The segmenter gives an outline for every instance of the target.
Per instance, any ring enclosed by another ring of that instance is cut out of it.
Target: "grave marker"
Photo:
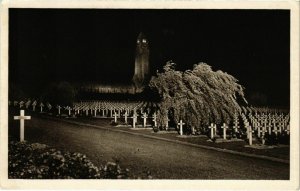
[[[58,110],[58,115],[62,114],[61,113],[61,106],[57,105],[57,107],[56,107]]]
[[[15,101],[13,102],[15,107],[16,106],[18,105],[18,101]]]
[[[278,126],[280,134],[281,133],[283,129],[284,128],[282,123],[279,123]]]
[[[186,124],[182,122],[182,120],[179,121],[181,122],[177,124],[180,126],[180,135],[183,135],[183,125],[184,125]]]
[[[21,109],[24,105],[24,101],[20,101],[19,104],[19,106]]]
[[[35,108],[37,104],[37,101],[36,100],[32,103],[33,111],[35,111]]]
[[[115,111],[113,117],[114,115],[114,122],[117,123],[117,117],[118,115]]]
[[[143,119],[143,126],[146,127],[147,114],[145,113],[144,112],[142,117]]]
[[[259,125],[257,131],[257,136],[260,137],[261,137],[261,127]]]
[[[166,126],[166,130],[168,130],[169,126],[169,121],[170,121],[168,117],[166,117],[165,120]]]
[[[52,105],[51,104],[47,102],[47,105],[46,103],[48,110],[50,110],[52,109]]]
[[[265,133],[267,132],[266,127],[262,127],[262,132],[261,130],[262,135],[261,139],[262,137],[262,144],[265,144]]]
[[[132,119],[133,117],[133,128],[135,128],[137,118],[137,114],[135,113],[134,112]]]
[[[25,103],[26,109],[28,109],[31,103],[31,100],[29,100]]]
[[[271,122],[269,122],[268,127],[268,133],[271,134],[272,132],[272,127]]]
[[[127,120],[128,114],[126,110],[124,115],[125,119],[125,123],[127,124]]]
[[[247,130],[249,137],[248,135],[249,139],[248,137],[249,141],[249,145],[252,145],[252,133],[254,133],[254,131],[253,131],[251,126],[246,127],[248,128],[248,132]]]
[[[228,127],[224,122],[222,127],[221,125],[221,127],[223,130],[223,139],[226,139],[226,130]]]
[[[94,117],[98,116],[97,115],[97,110],[98,110],[96,106],[94,109]]]
[[[157,127],[157,123],[156,119],[157,117],[155,112],[153,115],[154,128],[155,127]]]
[[[281,132],[277,129],[276,125],[272,131],[273,132],[277,135],[275,136],[279,135],[277,134]]]
[[[24,123],[25,121],[23,120],[30,120],[31,118],[31,116],[25,116],[24,114],[24,110],[20,110],[20,116],[14,116],[14,120],[20,120],[20,140],[21,142],[24,141],[24,133],[25,129],[24,128]]]
[[[208,128],[210,129],[210,138],[213,139],[214,135],[214,125],[212,122],[211,124]]]
[[[286,127],[286,130],[285,130],[287,133],[288,136],[290,133],[290,127],[289,123]]]
[[[41,102],[40,105],[40,113],[44,112],[43,111],[44,104]]]
[[[71,112],[72,108],[68,106],[64,108],[67,110],[68,110],[68,115],[71,116]]]

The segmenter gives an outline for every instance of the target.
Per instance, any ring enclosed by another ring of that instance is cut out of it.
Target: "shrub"
[[[34,143],[35,144],[30,144],[26,142],[9,142],[9,155],[8,178],[35,179],[68,179],[72,178],[79,179],[125,179],[130,177],[128,169],[122,169],[118,163],[119,162],[109,162],[103,166],[99,167],[95,166],[85,155],[80,153],[76,153],[62,152],[55,149],[42,144]]]
[[[46,100],[50,102],[50,103],[54,103],[60,105],[72,105],[75,100],[77,94],[76,90],[69,82],[64,81],[57,83],[53,83],[47,86],[44,91],[42,97],[41,95],[41,100],[45,101]]]
[[[265,136],[265,143],[268,145],[272,145],[283,144],[288,145],[290,141],[290,136],[285,132],[281,132],[283,133],[280,133],[276,135],[275,133],[267,134]]]

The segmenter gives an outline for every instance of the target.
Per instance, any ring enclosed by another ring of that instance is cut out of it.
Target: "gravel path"
[[[80,152],[85,154],[97,165],[101,165],[108,161],[120,160],[122,166],[130,169],[133,173],[142,175],[149,171],[154,178],[163,179],[289,179],[289,165],[280,163],[234,155],[215,151],[191,147],[190,146],[147,138],[123,133],[115,132],[94,128],[41,118],[35,117],[31,120],[26,122],[25,139],[32,142],[39,142],[44,143],[62,150],[67,150],[73,152]],[[18,121],[10,121],[9,127],[11,135],[18,135]],[[104,120],[103,126],[108,126]]]

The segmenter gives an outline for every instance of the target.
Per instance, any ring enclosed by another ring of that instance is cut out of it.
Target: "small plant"
[[[156,132],[160,131],[159,130],[159,128],[157,127],[153,127],[153,131]]]
[[[289,145],[290,143],[290,135],[285,132],[281,132],[283,133],[279,134],[278,138],[278,142],[281,144]]]
[[[265,134],[265,144],[268,145],[277,145],[279,142],[277,135],[274,133],[270,133],[272,134]]]
[[[113,119],[110,123],[112,126],[116,126],[120,124],[119,123],[114,121]]]

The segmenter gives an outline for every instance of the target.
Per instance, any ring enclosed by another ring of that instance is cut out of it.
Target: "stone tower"
[[[133,79],[132,79],[134,84],[136,88],[142,88],[144,84],[148,79],[149,75],[149,45],[145,35],[141,32],[138,36],[137,40],[135,62],[135,69]]]

